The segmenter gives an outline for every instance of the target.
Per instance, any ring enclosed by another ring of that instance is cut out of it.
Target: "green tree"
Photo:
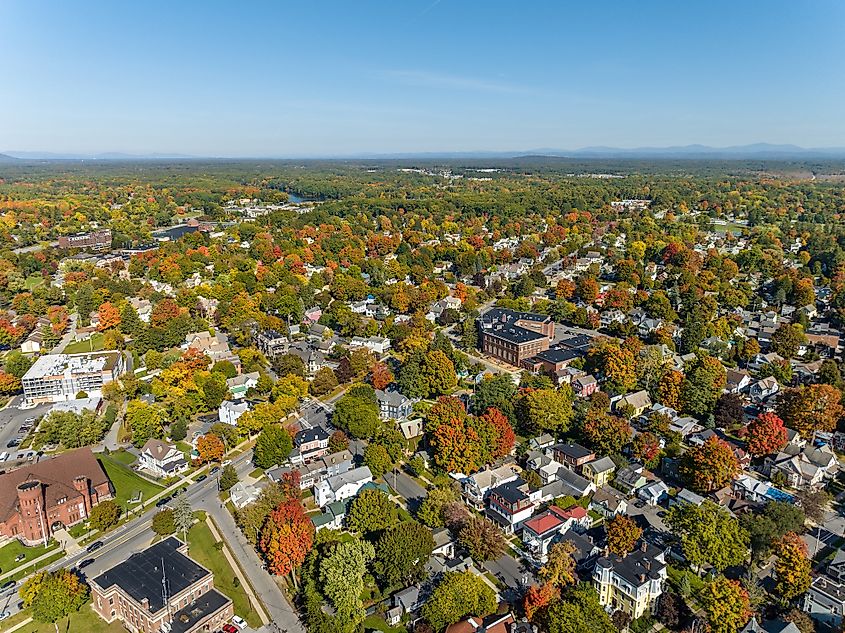
[[[433,528],[444,527],[444,508],[451,503],[456,502],[458,498],[457,492],[450,486],[429,488],[428,494],[417,509],[417,518],[428,527]]]
[[[92,508],[89,517],[90,524],[95,529],[101,531],[105,531],[117,524],[120,517],[120,506],[112,500],[104,500]]]
[[[573,415],[572,404],[573,399],[571,387],[564,385],[559,389],[540,389],[526,392],[519,398],[517,406],[518,418],[524,430],[530,434],[540,431],[549,431],[562,434],[568,430]]]
[[[567,590],[559,599],[552,602],[539,616],[539,621],[543,630],[549,633],[613,633],[617,630],[607,613],[599,602],[597,593],[592,586],[582,583]]]
[[[127,425],[131,429],[133,445],[140,449],[149,439],[160,439],[164,434],[164,425],[165,415],[163,410],[158,406],[148,404],[140,400],[133,400],[128,403],[125,417]]]
[[[238,483],[238,476],[236,470],[231,464],[227,464],[221,471],[219,482],[220,491],[229,491],[234,485]]]
[[[495,594],[485,582],[471,572],[467,571],[459,573],[447,572],[435,588],[430,598],[423,607],[422,615],[437,632],[443,631],[448,626],[470,615],[481,617],[496,611],[497,605]]]
[[[362,491],[351,503],[346,519],[347,527],[352,531],[361,534],[367,534],[383,530],[389,527],[396,521],[397,509],[395,505],[385,493],[377,489],[370,488]]]
[[[373,545],[366,541],[356,540],[337,544],[320,563],[319,573],[322,593],[330,600],[336,611],[339,619],[351,626],[361,622],[365,615],[361,598],[364,587],[364,576],[367,570],[367,565],[375,556]]]
[[[347,394],[337,401],[332,419],[332,423],[338,428],[342,429],[355,437],[368,439],[373,437],[381,424],[377,405],[354,396]]]
[[[169,535],[176,532],[176,528],[173,517],[173,510],[169,508],[165,508],[154,515],[152,522],[152,528],[155,533],[161,536]]]
[[[262,429],[256,441],[253,453],[253,463],[259,468],[266,469],[283,463],[293,450],[293,441],[288,430],[274,424],[269,424]]]
[[[425,575],[425,567],[435,545],[431,530],[413,521],[406,521],[384,531],[375,544],[375,571],[390,586],[404,586],[422,580]]]
[[[701,355],[687,365],[681,388],[681,402],[683,410],[700,417],[712,412],[726,382],[726,373],[724,367],[718,359],[705,355]]]
[[[89,591],[88,586],[83,583],[77,575],[66,569],[60,569],[54,572],[41,572],[26,582],[20,591],[22,597],[26,596],[25,601],[29,600],[32,611],[32,618],[39,622],[53,623],[58,633],[57,621],[80,609],[88,599]]]
[[[316,373],[309,387],[310,393],[315,396],[321,396],[327,394],[338,386],[338,382],[334,372],[329,367],[321,367]]]
[[[749,535],[729,513],[711,501],[706,500],[699,506],[688,504],[675,505],[669,511],[665,521],[675,535],[679,537],[684,555],[691,565],[700,568],[708,564],[720,572],[730,566],[741,564],[746,559],[749,546]]]
[[[377,444],[369,444],[364,451],[363,461],[364,465],[368,466],[374,478],[379,478],[392,469],[393,465],[392,459],[387,450],[384,446]]]
[[[192,509],[186,496],[182,495],[177,500],[173,509],[173,518],[177,531],[182,532],[183,536],[183,540],[186,540],[186,536],[194,521],[194,517]]]

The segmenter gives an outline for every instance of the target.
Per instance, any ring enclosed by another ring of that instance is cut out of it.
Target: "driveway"
[[[498,559],[485,562],[481,565],[507,587],[501,592],[503,598],[510,602],[521,599],[525,589],[529,586],[538,584],[531,572],[519,561],[508,553]]]

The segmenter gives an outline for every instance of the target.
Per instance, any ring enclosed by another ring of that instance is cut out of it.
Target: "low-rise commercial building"
[[[130,556],[127,560],[106,571],[91,582],[93,609],[108,623],[119,619],[126,628],[134,633],[160,631],[175,633],[190,633],[218,630],[234,616],[232,601],[214,589],[214,578],[211,572],[188,557],[186,544],[172,536]]]

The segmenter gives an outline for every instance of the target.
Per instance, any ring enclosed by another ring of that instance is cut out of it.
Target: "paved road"
[[[530,585],[536,584],[536,581],[531,573],[524,565],[509,554],[506,554],[496,560],[483,562],[482,566],[499,580],[505,584],[506,588],[502,593],[502,597],[509,601],[521,598],[523,589]]]
[[[57,354],[62,353],[67,345],[75,339],[76,335],[76,330],[78,319],[78,315],[74,313],[70,315],[69,327],[57,345],[51,350],[50,354]]]
[[[391,473],[385,475],[385,481],[401,496],[411,505],[421,502],[427,495],[427,491],[406,473],[395,468]]]

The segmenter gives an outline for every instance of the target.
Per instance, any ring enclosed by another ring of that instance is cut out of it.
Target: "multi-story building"
[[[104,229],[96,231],[69,236],[60,236],[58,240],[58,244],[60,248],[71,248],[88,249],[96,251],[105,251],[110,249],[112,244],[112,234],[110,229]]]
[[[107,622],[121,620],[124,626],[133,633],[165,631],[172,633],[192,633],[218,630],[233,617],[233,605],[229,598],[215,590],[213,574],[187,556],[187,545],[172,536],[132,555],[128,559],[103,573],[91,582],[93,609]]]
[[[665,557],[665,552],[642,541],[640,547],[624,557],[612,555],[598,559],[593,572],[593,581],[599,595],[599,603],[613,611],[620,610],[628,614],[633,620],[653,611],[659,597],[662,593],[664,582],[667,576]]]
[[[22,378],[25,399],[31,403],[57,402],[75,399],[81,391],[90,396],[102,396],[102,386],[111,382],[123,373],[125,365],[123,354],[116,351],[65,355],[61,354],[46,355],[39,357]]]
[[[579,444],[572,442],[554,445],[552,448],[552,453],[555,460],[573,470],[577,472],[581,472],[583,466],[588,463],[596,459],[594,452]]]
[[[506,532],[511,533],[521,529],[522,523],[532,516],[535,504],[531,497],[528,484],[520,478],[514,480],[491,489],[488,496],[487,516],[499,524]]]
[[[410,400],[397,390],[387,390],[389,391],[376,390],[376,397],[378,401],[381,419],[388,419],[401,420],[407,418],[412,413],[412,405]]]
[[[81,448],[38,463],[23,467],[0,476],[0,535],[9,538],[16,538],[27,545],[34,545],[47,541],[55,530],[70,527],[85,520],[93,507],[102,501],[113,497],[112,487],[107,476],[89,448]]]
[[[512,365],[519,366],[527,359],[549,349],[549,343],[554,337],[554,323],[549,316],[525,312],[520,312],[499,308],[493,308],[477,319],[478,335],[478,345],[482,352]]]

